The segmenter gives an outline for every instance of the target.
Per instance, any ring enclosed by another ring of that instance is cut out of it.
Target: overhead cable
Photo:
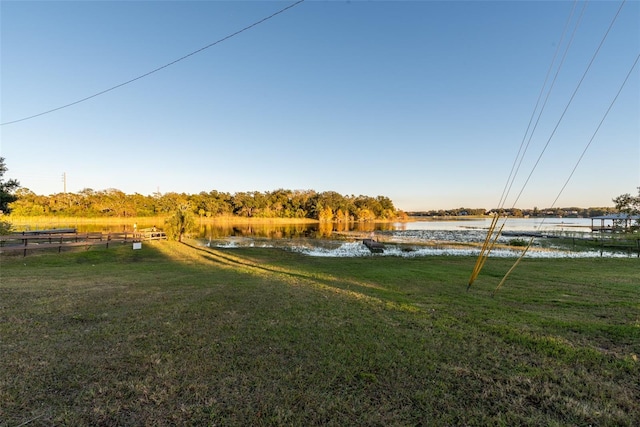
[[[640,59],[640,53],[636,58],[620,87],[603,116],[588,142],[585,146],[577,161],[553,202],[550,208],[554,207],[574,174],[595,137],[619,96]],[[534,238],[533,235],[523,250],[521,254],[517,259],[513,266],[510,268],[494,290],[493,294],[499,290],[511,273],[524,257],[533,243]],[[544,217],[539,226],[540,228],[544,222]]]
[[[575,88],[571,96],[550,135],[537,159],[524,183],[513,204],[515,206],[532,176],[540,161],[556,132],[565,115],[572,103],[584,80],[602,47],[609,34],[621,11],[626,1],[627,0],[623,0],[620,5],[608,28],[602,38],[591,59],[578,83]],[[487,242],[490,241],[489,236],[493,232],[493,228],[491,228],[488,235],[480,255],[476,261],[476,265],[473,270],[468,284],[467,291],[479,274],[490,252],[492,246],[486,249]],[[512,173],[509,177],[501,198],[501,202],[503,205],[506,200],[507,194],[510,190],[512,185],[515,178],[516,177],[512,175],[514,170],[512,166]],[[516,262],[512,268],[505,276],[501,282],[498,287],[502,285],[506,279],[506,278],[519,262],[526,252],[530,246],[532,242],[529,242],[522,255]],[[501,227],[497,234],[494,238],[496,241],[498,237],[502,228]],[[635,66],[635,62],[632,69],[632,71]],[[567,185],[567,181],[563,187]],[[522,144],[520,149],[522,151]],[[518,157],[520,154],[519,150]],[[609,109],[612,107],[610,105]],[[517,156],[515,162],[518,158]],[[522,159],[519,161],[522,162]],[[626,78],[625,81],[626,84]],[[617,100],[617,94],[616,97]],[[518,167],[519,170],[519,164]]]
[[[306,0],[300,0],[289,5],[270,15],[220,39],[164,65],[161,66],[139,76],[119,84],[78,100],[40,113],[14,120],[6,122],[0,124],[2,126],[13,124],[31,119],[55,112],[56,111],[70,107],[97,97],[149,76],[214,46],[255,27],[276,16],[296,6]]]
[[[555,134],[559,126],[572,103],[575,97],[592,66],[611,30],[619,15],[621,10],[625,2],[624,0],[620,5],[607,30],[603,36],[599,44],[579,81],[574,90],[564,109],[545,144],[541,152],[531,170],[521,189],[513,203],[514,207],[522,194],[529,181]]]
[[[522,139],[518,152],[513,161],[511,169],[498,204],[499,211],[495,215],[489,228],[485,239],[468,282],[467,291],[479,275],[483,267],[498,239],[506,222],[506,218],[501,225],[496,231],[496,227],[499,221],[500,213],[505,203],[528,147],[549,95],[552,90],[569,48],[571,45],[571,40],[567,46],[550,88],[547,92],[547,96],[541,108],[536,122],[527,142],[527,136],[530,130],[540,103],[546,89],[549,78],[553,69],[559,52],[575,11],[577,1],[575,1],[565,24],[561,37],[548,69],[534,108],[531,114],[528,125]],[[572,34],[572,39],[579,24],[582,16],[582,13]],[[583,14],[586,7],[586,2],[582,10]]]
[[[514,183],[518,172],[523,161],[526,153],[536,131],[548,101],[565,61],[583,17],[585,11],[588,3],[585,2],[577,22],[574,28],[570,39],[565,49],[563,56],[557,69],[548,91],[543,103],[541,107],[534,125],[530,133],[523,152],[511,181],[508,186],[508,190],[503,196],[501,208],[503,207]],[[511,207],[515,207],[515,201]],[[529,132],[529,126],[526,131]]]
[[[525,133],[523,136],[518,152],[515,156],[509,176],[498,204],[499,209],[503,208],[517,174],[520,166],[525,155],[532,137],[537,127],[537,124],[543,112],[550,93],[552,92],[556,80],[564,62],[564,59],[572,43],[570,40],[567,45],[562,59],[554,77],[545,99],[538,114],[538,118],[532,130],[532,125],[549,80],[550,76],[564,40],[568,28],[574,14],[577,3],[577,0],[574,3],[566,23],[550,64],[535,105],[530,117]],[[585,1],[580,18],[574,29],[571,39],[572,41],[587,4]],[[527,135],[530,136],[527,142]]]

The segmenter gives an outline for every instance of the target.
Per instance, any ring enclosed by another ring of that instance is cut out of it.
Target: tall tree
[[[632,196],[628,193],[619,196],[613,199],[615,205],[619,212],[624,213],[630,216],[633,215],[640,215],[640,187],[638,187],[638,196]],[[640,218],[637,218],[632,225],[635,230],[640,226]]]
[[[184,205],[174,210],[173,214],[169,218],[165,220],[165,231],[169,239],[181,242],[183,237],[195,226],[195,219],[194,214],[188,206]]]
[[[18,189],[20,185],[18,181],[14,179],[10,179],[5,182],[4,179],[4,174],[8,169],[5,164],[5,160],[4,157],[0,157],[0,213],[9,213],[9,208],[8,204],[18,199],[13,193]]]
[[[613,199],[615,206],[621,213],[625,213],[629,215],[640,215],[640,187],[638,187],[638,197],[632,196],[628,193],[619,196]]]

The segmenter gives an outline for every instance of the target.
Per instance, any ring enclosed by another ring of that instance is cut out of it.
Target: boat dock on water
[[[363,244],[373,253],[383,253],[385,248],[383,244],[375,240],[371,239],[363,239]]]

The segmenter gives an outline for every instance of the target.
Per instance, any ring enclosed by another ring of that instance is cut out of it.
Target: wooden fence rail
[[[15,233],[0,236],[0,254],[18,251],[22,251],[25,257],[29,251],[47,249],[56,249],[60,253],[63,248],[84,247],[88,248],[95,245],[104,245],[108,248],[110,244],[117,243],[121,244],[128,243],[133,243],[152,240],[162,240],[166,239],[166,234],[161,231],[151,231],[110,233],[94,232],[79,233],[74,231],[64,230],[58,230],[47,232],[31,232]]]

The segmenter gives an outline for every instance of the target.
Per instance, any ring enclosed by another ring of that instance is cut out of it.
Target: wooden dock
[[[0,254],[21,251],[25,257],[29,251],[52,249],[56,250],[60,253],[64,249],[78,247],[83,247],[88,248],[95,245],[104,245],[108,248],[110,244],[136,243],[153,240],[164,240],[167,238],[165,233],[157,230],[137,232],[108,233],[98,232],[93,232],[79,233],[72,229],[56,229],[52,230],[27,231],[0,236]]]
[[[371,239],[363,239],[363,244],[373,253],[383,253],[384,251],[385,246],[381,243],[375,240]]]

